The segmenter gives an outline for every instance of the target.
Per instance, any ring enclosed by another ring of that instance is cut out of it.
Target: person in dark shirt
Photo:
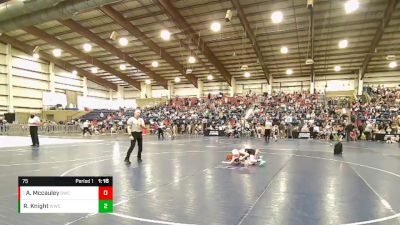
[[[346,140],[349,141],[350,139],[350,134],[353,129],[354,129],[354,125],[350,122],[345,126],[346,136]]]

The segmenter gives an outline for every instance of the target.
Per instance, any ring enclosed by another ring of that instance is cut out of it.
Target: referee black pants
[[[270,139],[271,133],[271,129],[265,129],[265,141],[268,143]]]
[[[32,142],[32,145],[39,145],[38,131],[38,127],[36,126],[31,126],[29,127],[30,129],[30,134]]]
[[[131,134],[133,138],[133,140],[131,140],[131,144],[128,150],[126,157],[126,159],[129,159],[132,152],[135,147],[137,141],[138,143],[138,149],[139,147],[137,158],[140,159],[141,159],[142,147],[142,132],[132,132]]]
[[[158,128],[158,137],[159,141],[162,135],[162,140],[164,140],[164,132],[162,128]]]
[[[84,127],[83,130],[83,134],[84,136],[87,131],[91,136],[92,134],[88,127]]]

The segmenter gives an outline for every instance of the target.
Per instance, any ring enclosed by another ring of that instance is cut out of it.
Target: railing
[[[82,132],[82,129],[80,125],[44,125],[38,127],[39,134],[63,134],[74,133],[78,133]],[[0,135],[25,135],[29,134],[29,126],[26,124],[8,124],[6,125],[0,125]]]

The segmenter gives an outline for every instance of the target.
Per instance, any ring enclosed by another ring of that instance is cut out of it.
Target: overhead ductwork
[[[32,0],[28,1],[14,0],[15,1],[11,1],[4,3],[3,4],[1,8],[0,6],[0,22],[31,13],[44,9],[49,8],[55,6],[65,0]]]
[[[0,33],[4,33],[6,32],[15,30],[30,26],[44,23],[48,21],[61,19],[63,20],[68,19],[77,14],[81,12],[103,6],[109,4],[121,1],[122,0],[70,0],[66,1],[63,1],[55,6],[37,11],[24,15],[0,22]]]

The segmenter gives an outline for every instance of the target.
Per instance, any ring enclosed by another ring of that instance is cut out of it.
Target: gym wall
[[[8,111],[9,101],[8,93],[9,89],[7,75],[9,70],[12,78],[10,83],[12,84],[14,112],[40,112],[42,108],[42,92],[50,90],[50,68],[49,63],[41,60],[35,60],[29,55],[27,55],[13,48],[11,50],[11,57],[7,55],[7,50],[5,44],[0,43],[0,115]],[[358,85],[357,74],[332,74],[325,76],[315,76],[315,88],[319,91],[323,91],[326,85],[330,88],[335,88],[345,90],[352,90],[356,89]],[[84,89],[84,78],[80,76],[76,76],[67,71],[55,66],[54,71],[54,83],[55,91],[59,93],[65,93],[67,90],[77,92],[77,95],[83,95]],[[273,90],[290,92],[299,91],[308,91],[310,86],[309,76],[292,76],[284,77],[274,77],[272,85]],[[372,86],[383,85],[387,87],[394,87],[400,84],[400,71],[391,71],[393,72],[371,73],[366,73],[364,80],[364,86],[368,85]],[[236,81],[236,93],[241,94],[247,94],[250,90],[254,93],[262,93],[267,91],[267,83],[265,79],[252,80],[250,77],[248,80],[240,80]],[[87,95],[94,98],[105,99],[118,99],[118,93],[102,86],[87,80]],[[203,87],[203,95],[210,93],[214,94],[220,92],[229,94],[230,87],[224,82],[211,82],[205,81]],[[188,97],[197,96],[198,90],[190,84],[174,84],[173,96]],[[124,99],[135,99],[140,98],[140,92],[131,87],[127,87],[123,89],[123,95]],[[152,98],[158,98],[168,96],[169,91],[153,84],[152,89]],[[8,58],[11,58],[11,63],[7,64]]]
[[[31,56],[27,55],[16,49],[12,48],[11,51],[11,66],[7,67],[6,52],[7,52],[5,44],[0,43],[0,114],[7,112],[9,104],[8,93],[9,92],[8,87],[7,73],[10,69],[13,95],[12,103],[13,102],[15,112],[40,112],[43,106],[42,97],[44,91],[50,91],[50,67],[48,62],[41,60],[34,60]],[[83,95],[84,78],[77,75],[73,75],[70,71],[66,71],[59,67],[55,66],[54,71],[54,83],[55,91],[59,93],[64,93],[67,91],[73,91],[77,93],[77,95]],[[103,99],[109,99],[110,95],[109,89],[90,81],[87,81],[88,96]]]
[[[7,77],[6,58],[6,50],[4,46],[4,44],[0,43],[0,114],[2,114],[5,112],[7,112],[7,100],[8,102],[7,96],[8,98],[7,89]]]

